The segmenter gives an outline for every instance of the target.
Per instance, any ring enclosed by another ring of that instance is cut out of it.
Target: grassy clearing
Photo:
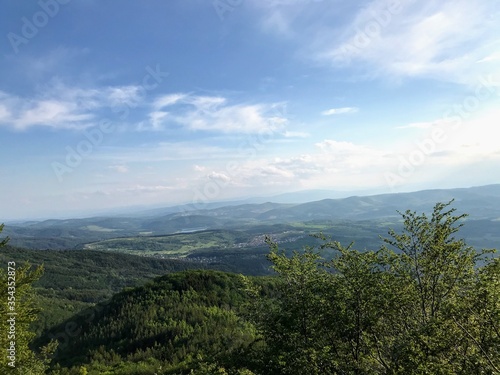
[[[238,234],[227,231],[205,231],[193,233],[184,233],[161,236],[149,236],[130,237],[110,239],[87,244],[83,247],[88,250],[111,251],[125,252],[125,253],[145,255],[161,254],[175,256],[186,256],[198,250],[214,249],[218,248],[222,249],[230,247],[234,245],[238,238]]]

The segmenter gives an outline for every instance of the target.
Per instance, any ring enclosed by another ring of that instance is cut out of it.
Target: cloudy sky
[[[3,0],[0,15],[0,178],[0,221],[36,217],[56,217],[126,206],[216,201],[311,189],[328,189],[346,191],[391,192],[500,183],[500,144],[497,131],[500,118],[500,7],[496,0],[472,1],[459,0],[380,0],[370,1],[306,0],[152,0],[148,1],[46,0],[24,2]]]

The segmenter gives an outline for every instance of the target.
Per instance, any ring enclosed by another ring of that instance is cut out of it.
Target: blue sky
[[[391,192],[500,183],[500,145],[497,138],[500,113],[500,8],[497,2],[386,0],[349,2],[332,0],[197,0],[147,1],[47,0],[25,2],[3,1],[0,16],[1,43],[0,76],[0,220],[68,216],[120,207],[215,201],[310,189],[328,189],[346,191]]]

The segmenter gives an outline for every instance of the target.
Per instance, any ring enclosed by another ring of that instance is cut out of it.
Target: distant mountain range
[[[418,192],[385,194],[366,196],[353,196],[346,198],[327,198],[301,203],[293,203],[294,197],[299,202],[309,195],[305,192],[283,194],[276,198],[282,202],[247,203],[243,204],[239,201],[234,204],[222,203],[211,203],[203,209],[195,209],[189,205],[169,208],[171,216],[179,215],[183,216],[198,215],[213,217],[220,219],[251,219],[282,222],[322,219],[343,219],[364,220],[398,216],[397,211],[413,210],[421,212],[430,212],[435,204],[439,202],[446,202],[455,199],[454,205],[459,211],[468,213],[472,219],[487,219],[500,218],[500,184],[468,188],[423,190]],[[328,191],[314,191],[314,195],[328,195]],[[148,214],[155,214],[161,211],[152,209]],[[146,211],[141,215],[147,215]]]
[[[430,212],[436,202],[446,202],[455,199],[454,207],[461,212],[468,213],[471,219],[493,219],[500,218],[500,185],[489,185],[480,187],[453,189],[427,190],[409,193],[386,194],[369,196],[357,196],[341,199],[328,199],[269,210],[260,216],[260,219],[297,220],[326,219],[345,219],[364,220],[398,216],[397,211],[414,210],[420,212]]]
[[[500,221],[500,184],[468,188],[426,190],[417,192],[359,196],[337,199],[325,199],[302,203],[287,203],[271,202],[257,203],[229,202],[210,203],[202,208],[187,205],[139,211],[127,216],[94,217],[81,219],[33,221],[6,225],[3,233],[11,237],[13,245],[40,248],[71,248],[84,242],[89,242],[112,238],[139,235],[161,235],[207,229],[242,228],[252,225],[286,224],[316,220],[370,220],[393,219],[399,217],[397,211],[413,210],[419,212],[431,212],[434,205],[438,202],[447,202],[454,199],[454,207],[461,213],[469,214],[469,220]],[[292,200],[294,195],[283,195],[279,200]],[[316,195],[327,194],[327,191],[316,191]],[[303,198],[307,195],[303,191],[296,198]],[[36,247],[32,244],[36,238]]]

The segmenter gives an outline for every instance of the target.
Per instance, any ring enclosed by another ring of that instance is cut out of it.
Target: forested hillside
[[[79,311],[110,298],[124,288],[138,286],[159,276],[188,269],[201,269],[206,268],[230,271],[237,271],[225,265],[218,263],[207,264],[186,260],[162,259],[94,251],[89,250],[83,253],[79,251],[33,250],[5,246],[0,253],[0,262],[5,265],[9,261],[13,261],[22,266],[28,260],[33,267],[44,265],[44,271],[40,278],[33,283],[33,290],[37,297],[40,312],[37,320],[33,323],[32,327],[37,334],[73,315]]]
[[[84,366],[92,373],[98,374],[109,373],[117,374],[150,373],[190,373],[191,369],[201,368],[205,363],[216,363],[233,368],[239,367],[240,356],[257,340],[258,336],[255,326],[245,316],[245,309],[250,301],[245,289],[243,276],[213,271],[187,271],[164,276],[145,286],[117,294],[109,301],[87,310],[52,329],[36,346],[47,344],[49,338],[60,338],[61,343],[55,355],[55,368],[68,367],[79,369]],[[267,293],[274,283],[270,280],[260,279],[256,281]],[[72,335],[66,333],[67,326],[72,326]],[[60,374],[73,373],[62,369]]]

